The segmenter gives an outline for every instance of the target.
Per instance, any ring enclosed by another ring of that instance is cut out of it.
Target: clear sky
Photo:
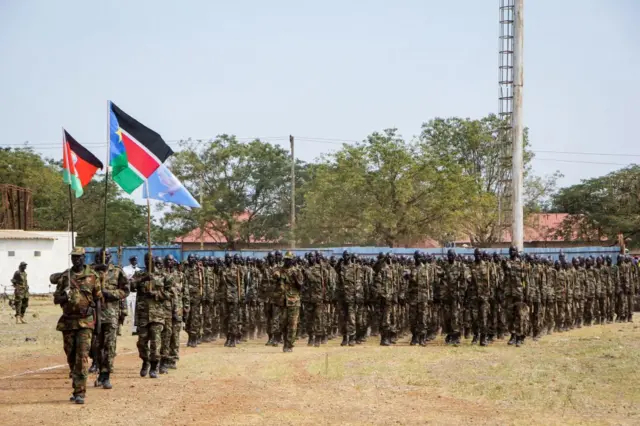
[[[209,138],[224,132],[243,137],[268,137],[288,148],[287,134],[297,135],[296,155],[307,162],[339,145],[306,141],[302,137],[360,140],[373,131],[396,126],[407,139],[419,133],[420,124],[436,116],[480,117],[498,110],[498,0],[437,1],[433,0],[214,1],[196,0],[172,1],[0,0],[0,146],[13,145],[28,141],[47,155],[60,158],[61,125],[102,159],[106,156],[106,102],[108,98],[170,141],[186,138]],[[637,133],[632,130],[639,115],[640,81],[640,0],[525,0],[525,73],[524,114],[534,150],[622,154],[617,156],[538,153],[533,167],[539,175],[559,170],[566,176],[561,183],[567,185],[617,169],[619,165],[579,163],[575,161],[626,164],[640,160]]]

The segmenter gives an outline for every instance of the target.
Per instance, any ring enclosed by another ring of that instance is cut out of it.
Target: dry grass
[[[0,424],[53,424],[71,420],[86,424],[424,424],[640,424],[640,323],[596,326],[550,336],[517,349],[500,342],[489,348],[472,347],[466,344],[458,348],[446,347],[439,342],[427,348],[408,347],[405,342],[397,347],[383,348],[372,341],[361,347],[341,348],[335,340],[321,349],[298,346],[291,355],[254,341],[232,350],[221,347],[221,342],[183,351],[179,369],[154,381],[137,377],[139,362],[135,354],[124,354],[135,349],[135,337],[125,335],[119,340],[113,391],[89,389],[87,405],[80,407],[66,403],[70,387],[64,368],[6,378],[25,371],[64,363],[59,333],[54,330],[59,309],[37,301],[28,325],[15,326],[9,312],[0,306],[0,396]],[[37,337],[37,342],[25,342],[25,337]]]

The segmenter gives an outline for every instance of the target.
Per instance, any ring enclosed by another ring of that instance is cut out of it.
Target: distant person
[[[11,281],[14,288],[14,304],[15,308],[16,324],[26,324],[24,317],[29,301],[29,290],[26,270],[27,266],[27,262],[20,262],[18,271],[15,272]]]
[[[134,275],[142,273],[144,271],[138,265],[138,260],[136,256],[133,256],[129,258],[130,265],[124,267],[123,271],[127,279],[130,280],[134,277]],[[127,301],[128,311],[132,313],[134,320],[132,323],[132,334],[135,335],[137,334],[137,322],[135,321],[137,293],[135,292],[131,292],[125,301]]]

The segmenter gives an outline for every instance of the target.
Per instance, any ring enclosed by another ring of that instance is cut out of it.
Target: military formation
[[[291,352],[299,339],[307,339],[307,346],[319,347],[338,337],[345,348],[361,344],[371,337],[379,337],[381,346],[392,346],[405,336],[411,336],[410,346],[423,346],[443,335],[446,344],[458,346],[463,338],[483,347],[503,338],[515,347],[521,347],[529,335],[534,341],[548,334],[599,324],[632,321],[634,298],[640,288],[640,269],[629,256],[619,256],[614,263],[611,257],[577,257],[569,260],[561,253],[558,260],[520,253],[512,246],[507,258],[476,249],[473,257],[461,257],[451,250],[442,258],[416,251],[411,258],[380,253],[376,258],[364,258],[345,251],[340,258],[327,258],[320,252],[307,253],[303,258],[277,251],[259,259],[227,254],[222,258],[189,256],[180,264],[173,256],[144,258],[146,269],[137,271],[128,279],[120,268],[112,264],[108,250],[97,252],[95,264],[86,266],[84,249],[77,248],[71,253],[73,268],[50,277],[56,288],[54,300],[64,310],[57,329],[62,332],[74,390],[72,401],[84,404],[90,356],[97,376],[95,386],[110,390],[118,327],[123,314],[123,302],[131,291],[137,293],[134,322],[137,328],[139,356],[142,362],[140,376],[155,378],[177,367],[180,353],[180,333],[183,329],[188,334],[187,347],[193,347],[224,338],[224,346],[230,348],[252,339],[266,339],[266,346],[282,346],[284,352]]]

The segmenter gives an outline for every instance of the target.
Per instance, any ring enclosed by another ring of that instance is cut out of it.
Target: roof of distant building
[[[53,240],[56,238],[49,236],[43,235],[36,232],[31,231],[17,230],[0,230],[0,240]]]

